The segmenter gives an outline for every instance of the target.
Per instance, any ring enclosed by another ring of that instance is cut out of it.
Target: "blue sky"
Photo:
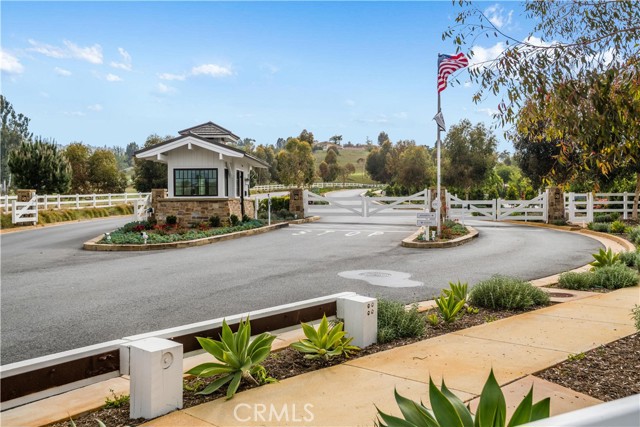
[[[78,140],[93,146],[124,146],[132,140],[142,145],[149,134],[176,135],[177,131],[210,120],[260,144],[274,144],[279,137],[296,136],[305,127],[321,142],[336,134],[343,135],[343,142],[364,143],[367,137],[375,141],[380,131],[386,131],[392,140],[415,139],[418,144],[434,146],[436,131],[436,53],[454,53],[453,44],[440,38],[459,10],[449,2],[202,2],[1,2],[2,92],[18,111],[31,118],[30,129],[37,135],[53,138],[62,145]],[[472,102],[473,87],[463,84],[447,88],[442,94],[442,107],[447,126],[465,118],[492,124],[491,114],[497,107],[497,100],[489,99],[478,106]],[[522,36],[523,19],[519,3],[477,3],[511,35]],[[474,48],[479,60],[495,54],[501,47],[489,44]],[[501,149],[512,149],[497,129]],[[463,83],[467,76],[465,71],[459,75]]]

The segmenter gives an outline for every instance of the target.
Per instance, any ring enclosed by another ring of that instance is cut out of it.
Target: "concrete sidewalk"
[[[629,312],[640,300],[640,288],[634,287],[588,297],[500,320],[353,360],[341,365],[301,375],[272,384],[239,393],[229,401],[221,399],[169,414],[144,424],[152,427],[187,426],[270,426],[293,425],[340,426],[372,425],[376,417],[375,404],[385,412],[400,415],[393,397],[394,387],[403,395],[416,400],[422,400],[428,405],[428,382],[430,375],[438,385],[443,377],[449,388],[465,401],[472,401],[479,395],[492,367],[499,382],[503,388],[511,412],[534,383],[534,400],[551,396],[551,415],[558,414],[599,403],[596,399],[530,376],[536,372],[566,360],[568,355],[587,351],[636,332]]]

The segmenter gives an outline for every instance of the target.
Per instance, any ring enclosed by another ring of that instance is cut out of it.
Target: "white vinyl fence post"
[[[108,195],[108,206],[111,207],[112,205],[112,196],[110,192]]]
[[[155,418],[177,409],[181,409],[183,405],[183,383],[182,379],[183,357],[183,344],[160,338],[153,337],[134,342],[130,346],[130,418]]]
[[[625,192],[623,194],[623,219],[626,220],[628,219],[628,207],[627,200],[628,194],[629,193]]]
[[[96,194],[91,195],[93,196],[93,206],[95,209],[97,201],[96,196]]]
[[[358,295],[337,298],[337,317],[344,320],[344,329],[349,337],[353,337],[352,344],[362,348],[377,342],[377,299]]]
[[[44,200],[44,208],[45,210],[48,209],[48,196],[46,195],[43,196]]]
[[[61,208],[61,196],[59,193],[57,196],[57,209],[60,210]]]
[[[8,195],[5,194],[4,199],[5,197],[4,203],[5,213],[8,213],[10,211],[9,206],[9,200]]]
[[[80,207],[79,200],[79,196],[80,195],[76,194],[76,209],[79,209]]]

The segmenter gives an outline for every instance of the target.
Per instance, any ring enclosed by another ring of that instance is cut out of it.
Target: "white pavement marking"
[[[368,235],[367,237],[370,237],[379,235],[383,235],[384,233],[385,232],[377,231],[379,232],[374,232]]]
[[[321,236],[327,234],[336,232],[333,230],[326,230],[316,236]]]
[[[360,231],[353,231],[345,234],[346,237],[350,237],[360,234]]]
[[[346,271],[338,273],[339,276],[345,278],[365,281],[372,285],[377,286],[397,288],[412,287],[416,287],[423,286],[423,283],[418,281],[410,280],[411,274],[402,272],[387,270],[357,270],[353,271]]]
[[[294,236],[303,235],[309,233],[306,231],[300,231],[296,233],[291,234]]]

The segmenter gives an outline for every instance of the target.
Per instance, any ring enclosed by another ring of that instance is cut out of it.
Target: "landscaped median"
[[[423,233],[420,229],[402,241],[401,244],[403,247],[414,248],[448,248],[462,245],[469,242],[474,238],[478,237],[479,233],[477,230],[469,226],[465,226],[468,232],[464,235],[448,240],[438,240],[434,241],[418,240],[418,237]]]
[[[297,224],[310,222],[318,220],[320,217],[311,217],[303,219],[277,223],[276,224],[259,226],[253,228],[220,234],[199,238],[192,239],[158,243],[134,243],[130,244],[124,243],[109,243],[105,242],[106,234],[101,235],[88,241],[83,244],[83,249],[94,251],[146,251],[153,250],[176,249],[199,246],[215,243],[222,241],[231,240],[247,236],[261,234],[281,228],[290,226],[288,224]],[[234,227],[230,227],[229,230],[234,230]]]

